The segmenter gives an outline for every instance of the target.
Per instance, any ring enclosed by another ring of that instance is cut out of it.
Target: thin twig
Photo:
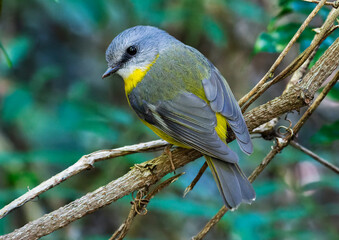
[[[194,187],[201,177],[207,168],[208,166],[207,162],[205,162],[200,169],[198,173],[191,183],[185,190],[183,196],[184,197],[192,190],[193,190]]]
[[[245,112],[248,107],[258,98],[269,88],[273,85],[282,80],[290,75],[300,67],[313,53],[320,45],[336,28],[333,23],[339,15],[339,9],[332,9],[323,25],[317,33],[311,43],[309,47],[302,53],[290,64],[274,78],[271,81],[263,83],[247,102],[244,102],[242,106],[242,111]],[[238,102],[241,102],[242,98],[241,100]]]
[[[258,92],[254,94],[253,98],[251,98],[249,102],[245,103],[243,98],[239,101],[239,105],[244,104],[242,108],[243,112],[248,108],[250,104],[254,102],[254,100],[258,97],[271,86],[286,77],[292,72],[296,71],[295,74],[290,81],[283,93],[287,92],[291,86],[295,85],[305,74],[308,67],[310,63],[314,57],[318,49],[320,44],[335,30],[334,26],[326,33],[328,34],[323,34],[323,38],[319,38],[319,42],[315,42],[318,44],[311,44],[311,46],[300,55],[287,67],[277,76],[271,81],[267,83],[262,85],[262,86]],[[184,197],[192,190],[201,177],[203,173],[207,167],[207,162],[202,167],[198,174],[189,186],[185,189],[184,193]],[[305,53],[308,55],[308,59],[304,57]],[[300,60],[304,58],[305,60],[303,63]],[[250,91],[245,97],[251,94]],[[271,125],[272,129],[275,125]],[[294,39],[292,38],[291,42]],[[274,120],[276,122],[278,121]]]
[[[330,169],[336,173],[339,174],[339,168],[331,163],[322,158],[310,150],[304,147],[295,141],[294,140],[290,142],[291,145],[297,149],[298,149],[303,152],[310,156],[317,161],[326,167]]]
[[[303,115],[295,125],[292,130],[291,129],[292,134],[289,134],[287,137],[283,138],[277,138],[277,143],[270,152],[265,158],[262,162],[253,172],[250,176],[249,179],[250,182],[253,182],[256,178],[263,170],[269,163],[277,153],[281,152],[282,149],[288,145],[292,138],[294,136],[298,133],[300,129],[315,110],[328,93],[338,80],[339,76],[339,72],[338,71],[335,75],[325,87],[312,104],[306,111]]]
[[[137,190],[146,186],[150,186],[154,184],[165,175],[171,172],[171,167],[165,154],[158,157],[133,168],[123,176],[92,192],[88,193],[84,196],[64,206],[37,219],[10,233],[0,237],[0,239],[13,239],[17,240],[26,239],[35,239],[49,234],[54,231],[67,225],[113,202]],[[274,118],[292,110],[297,110],[306,105],[307,100],[312,99],[315,93],[325,81],[338,66],[339,39],[336,39],[333,44],[329,47],[306,75],[300,84],[286,93],[262,105],[255,108],[244,114],[244,118],[250,131],[273,118]],[[197,158],[203,155],[195,150],[177,148],[172,151],[173,160],[176,168],[182,167]],[[228,142],[234,140],[231,134],[227,140]]]
[[[154,141],[132,145],[110,150],[103,150],[91,153],[82,157],[74,164],[58,174],[40,184],[27,192],[4,207],[0,211],[0,219],[7,215],[11,211],[21,206],[27,202],[32,200],[44,192],[52,188],[73,176],[87,169],[94,167],[94,163],[100,161],[139,152],[154,151],[159,150],[165,147],[168,143],[162,139]]]
[[[118,229],[111,237],[110,240],[120,240],[124,238],[128,232],[132,223],[134,219],[138,214],[138,212],[142,212],[145,208],[146,210],[147,205],[152,198],[159,192],[166,187],[177,180],[178,178],[184,174],[184,172],[170,178],[158,185],[155,189],[150,192],[143,198],[143,194],[145,194],[139,191],[136,198],[140,199],[138,207],[138,210],[136,210],[136,200],[133,204],[131,208],[127,218],[124,222]]]
[[[185,172],[180,173],[166,180],[160,184],[146,195],[145,199],[150,200],[158,193],[163,189],[172,183],[178,180],[178,178],[185,174]]]
[[[242,106],[260,89],[267,80],[271,78],[275,71],[287,54],[293,45],[311,21],[316,15],[323,5],[325,4],[326,0],[321,0],[321,2],[316,6],[303,23],[295,34],[276,60],[273,64],[269,70],[265,75],[250,92],[240,99],[239,104],[241,106]]]
[[[285,138],[277,138],[276,144],[263,160],[256,168],[248,178],[250,182],[253,182],[272,160],[276,154],[280,153],[290,142],[293,137],[300,129],[306,121],[308,119],[328,93],[338,80],[339,76],[339,71],[336,74],[325,87],[316,99],[299,120],[296,124],[293,129],[291,129],[292,134],[288,134]],[[205,226],[196,236],[191,239],[198,240],[202,239],[207,233],[215,224],[219,222],[223,215],[227,212],[227,209],[224,205],[218,212]]]
[[[316,46],[312,53],[310,55],[308,59],[301,65],[297,71],[295,71],[290,80],[286,86],[284,91],[282,92],[284,93],[288,91],[289,91],[290,88],[295,85],[302,80],[306,73],[309,66],[311,62],[315,56],[317,51],[318,50],[320,45],[319,45],[317,46]]]
[[[335,1],[333,2],[325,2],[325,5],[327,5],[331,6],[335,8],[338,8],[339,6],[339,1]],[[321,1],[315,0],[303,0],[303,1],[311,3],[318,3]]]
[[[196,236],[192,237],[192,240],[199,240],[203,239],[205,235],[209,232],[214,225],[220,221],[220,220],[228,210],[224,205],[218,212],[205,226]]]
[[[109,239],[110,240],[119,240],[123,239],[126,235],[131,226],[132,222],[137,214],[135,207],[135,203],[134,202],[125,221],[121,225],[114,233]],[[137,198],[142,198],[141,191],[138,191],[137,196]]]

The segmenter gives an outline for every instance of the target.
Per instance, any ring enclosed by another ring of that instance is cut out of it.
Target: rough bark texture
[[[11,233],[1,237],[0,239],[36,239],[52,232],[94,211],[111,203],[128,194],[141,188],[149,186],[155,183],[164,176],[172,171],[167,155],[164,154],[156,158],[136,166],[126,174],[93,192],[87,194],[81,198],[72,202],[67,205],[23,226]],[[331,73],[338,67],[339,61],[339,38],[329,48],[322,57],[305,77],[303,81],[286,93],[248,112],[244,116],[250,131],[262,124],[267,122],[272,119],[290,111],[299,109],[309,103],[317,90]],[[176,168],[181,167],[201,156],[198,151],[178,148],[172,152],[172,158]]]

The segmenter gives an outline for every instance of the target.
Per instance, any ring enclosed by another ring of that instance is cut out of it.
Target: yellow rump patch
[[[135,87],[136,87],[139,82],[141,82],[144,77],[147,73],[151,67],[156,61],[159,56],[159,53],[154,60],[144,68],[142,69],[135,69],[128,77],[124,79],[125,87],[125,91],[127,96]]]
[[[222,114],[218,113],[216,113],[217,123],[217,127],[216,125],[215,129],[218,135],[221,139],[223,141],[226,143],[227,133],[227,126],[228,124],[226,119]]]

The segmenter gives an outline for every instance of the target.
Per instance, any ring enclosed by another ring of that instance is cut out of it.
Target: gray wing
[[[217,122],[215,113],[206,102],[190,92],[184,92],[179,94],[176,98],[169,101],[160,101],[155,105],[144,102],[143,104],[150,110],[149,112],[152,124],[173,138],[177,141],[189,146],[207,155],[232,163],[238,163],[238,156],[220,139],[215,130]]]
[[[210,103],[212,110],[225,116],[231,128],[235,134],[238,143],[243,152],[250,154],[253,152],[253,147],[248,130],[245,122],[240,108],[236,100],[233,95],[231,90],[226,81],[212,63],[210,63],[211,73],[209,78],[202,81],[204,88],[205,94]]]

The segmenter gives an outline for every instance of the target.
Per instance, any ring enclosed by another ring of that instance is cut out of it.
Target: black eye
[[[137,52],[137,48],[135,46],[131,46],[127,48],[126,52],[130,55],[135,55]]]

